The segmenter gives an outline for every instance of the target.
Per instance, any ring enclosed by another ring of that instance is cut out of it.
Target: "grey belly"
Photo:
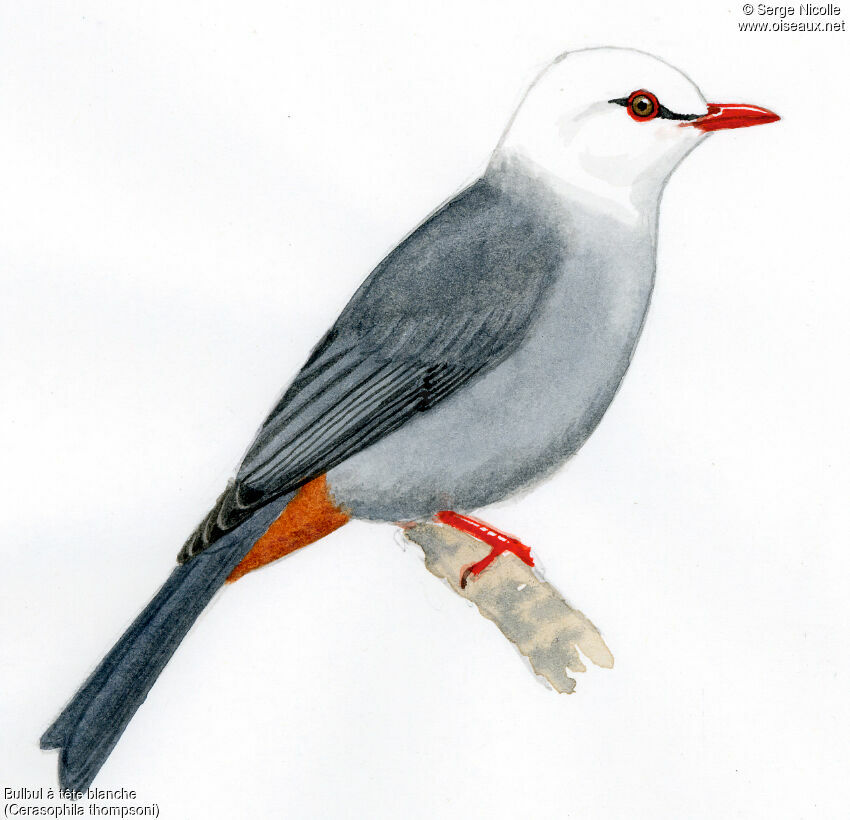
[[[522,346],[509,358],[432,409],[413,418],[401,428],[332,469],[326,476],[335,501],[359,518],[392,521],[423,519],[444,508],[468,512],[526,488],[555,470],[581,446],[602,418],[625,374],[648,307],[654,272],[651,258],[642,254],[617,263],[590,265],[580,277],[565,274]]]

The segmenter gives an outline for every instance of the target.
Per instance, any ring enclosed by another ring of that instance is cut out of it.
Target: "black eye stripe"
[[[657,116],[665,119],[685,121],[698,119],[702,115],[698,114],[680,114],[672,111],[659,102]],[[609,103],[621,105],[625,107],[629,105],[629,97],[610,99]]]

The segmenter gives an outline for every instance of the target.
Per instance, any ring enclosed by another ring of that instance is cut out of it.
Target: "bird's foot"
[[[435,517],[437,521],[470,535],[492,547],[490,553],[483,559],[465,568],[462,573],[460,581],[460,588],[465,589],[470,577],[475,578],[498,557],[506,552],[512,553],[530,567],[534,567],[534,561],[531,555],[531,549],[516,538],[501,532],[487,524],[470,517],[450,511],[439,511]]]

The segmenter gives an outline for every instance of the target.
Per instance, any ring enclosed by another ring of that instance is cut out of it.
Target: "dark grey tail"
[[[268,505],[205,551],[185,564],[175,568],[169,578],[96,669],[40,740],[41,749],[60,748],[59,781],[62,788],[82,791],[87,789],[186,633],[234,568],[274,520],[289,500],[289,496]]]

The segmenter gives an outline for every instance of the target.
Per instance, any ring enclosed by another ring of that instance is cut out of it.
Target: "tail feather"
[[[43,749],[60,748],[59,779],[62,788],[83,791],[89,786],[116,744],[122,733],[189,629],[234,568],[280,513],[290,499],[290,494],[263,508],[207,550],[185,564],[176,567],[165,583],[41,738],[40,745]]]

